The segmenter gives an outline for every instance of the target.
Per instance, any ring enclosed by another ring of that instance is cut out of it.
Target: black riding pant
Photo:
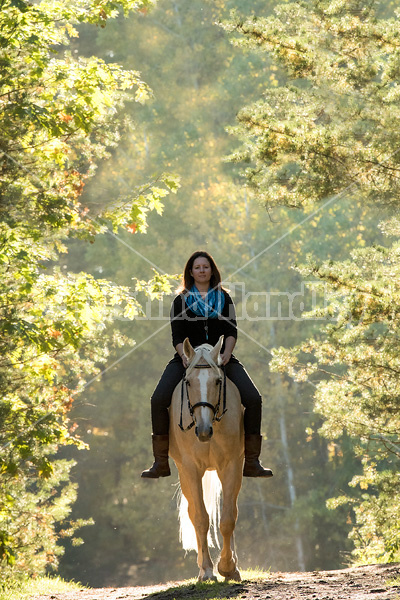
[[[153,433],[157,435],[164,435],[169,433],[169,414],[168,409],[170,405],[173,392],[178,383],[182,380],[185,370],[180,357],[176,354],[173,359],[168,363],[154,392],[151,399],[151,412]],[[244,424],[245,434],[260,434],[261,420],[261,409],[262,401],[261,396],[255,385],[241,363],[233,356],[225,366],[226,375],[238,388],[241,398],[242,403],[245,408],[244,417]]]

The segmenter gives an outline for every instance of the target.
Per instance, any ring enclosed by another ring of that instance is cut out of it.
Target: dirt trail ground
[[[240,583],[224,583],[196,584],[184,582],[177,582],[154,586],[81,590],[72,593],[35,596],[31,600],[206,600],[210,598],[237,598],[241,600],[259,599],[264,600],[400,600],[400,563],[385,565],[372,565],[341,570],[304,573],[295,572],[289,573],[272,573],[264,579],[253,581],[245,580]]]

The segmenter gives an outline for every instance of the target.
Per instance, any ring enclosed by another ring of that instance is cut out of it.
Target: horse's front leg
[[[220,521],[220,529],[223,539],[223,546],[218,566],[218,572],[228,580],[241,581],[241,577],[237,564],[237,557],[234,548],[234,541],[233,536],[238,514],[237,504],[237,500],[242,481],[242,476],[243,462],[239,460],[230,462],[218,475],[221,481],[223,493],[223,503]]]
[[[213,569],[213,564],[210,555],[207,541],[207,537],[209,528],[209,517],[203,501],[202,479],[203,473],[200,473],[196,467],[186,465],[179,471],[182,492],[188,501],[188,509],[189,517],[195,529],[198,549],[198,565],[200,569],[198,579],[199,581],[216,580]]]

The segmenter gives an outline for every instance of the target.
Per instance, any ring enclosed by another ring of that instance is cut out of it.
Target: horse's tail
[[[208,546],[220,548],[218,537],[219,524],[220,520],[220,502],[222,487],[216,471],[206,471],[202,480],[204,502],[209,516],[210,523],[208,537]],[[180,540],[185,551],[197,550],[197,543],[195,530],[188,514],[188,503],[181,491],[178,503],[180,530]]]

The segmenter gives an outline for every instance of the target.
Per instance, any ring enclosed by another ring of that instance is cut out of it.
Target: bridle
[[[184,432],[188,431],[195,425],[194,410],[199,407],[205,407],[210,408],[213,412],[213,418],[212,422],[219,422],[227,411],[226,402],[226,374],[224,366],[218,367],[215,362],[211,359],[211,363],[207,362],[209,357],[206,358],[202,353],[203,359],[204,357],[208,364],[197,364],[189,365],[188,369],[182,378],[181,389],[181,407],[179,428]],[[187,378],[188,373],[195,369],[201,369],[203,368],[214,368],[218,369],[219,377],[216,384],[219,386],[218,397],[218,401],[215,406],[213,404],[203,401],[198,402],[192,405],[189,396],[189,389],[190,383]],[[183,419],[184,393],[185,389],[187,400],[188,408],[192,421],[185,429],[183,426]],[[222,397],[222,413],[219,415],[221,404],[221,395]],[[219,373],[222,369],[223,376]]]

